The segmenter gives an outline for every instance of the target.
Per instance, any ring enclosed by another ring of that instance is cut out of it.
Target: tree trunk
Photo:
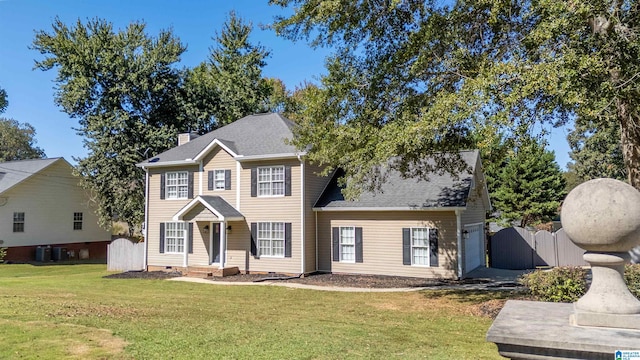
[[[640,122],[638,117],[630,108],[628,103],[619,99],[617,102],[618,118],[620,122],[621,130],[621,145],[624,161],[628,174],[628,183],[640,191]]]

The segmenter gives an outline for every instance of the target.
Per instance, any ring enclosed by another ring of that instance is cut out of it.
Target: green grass
[[[485,342],[485,336],[492,319],[473,315],[478,303],[503,297],[504,293],[466,294],[460,292],[352,293],[317,291],[264,286],[226,286],[154,280],[120,279],[104,279],[105,265],[34,266],[28,265],[0,265],[0,358],[36,359],[55,358],[99,359],[341,359],[348,358],[499,359],[495,345]]]

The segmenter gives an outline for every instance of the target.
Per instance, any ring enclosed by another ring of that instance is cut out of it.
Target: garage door
[[[483,265],[485,261],[484,246],[484,237],[483,224],[475,224],[473,225],[466,225],[464,228],[464,237],[467,237],[464,241],[465,247],[465,274],[476,268]]]

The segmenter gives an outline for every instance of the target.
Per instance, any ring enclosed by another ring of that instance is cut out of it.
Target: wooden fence
[[[125,238],[118,238],[110,243],[107,248],[107,259],[108,271],[119,271],[144,270],[144,248],[145,244],[141,242],[137,243]]]

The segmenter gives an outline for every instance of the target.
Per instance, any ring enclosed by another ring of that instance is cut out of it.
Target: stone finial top
[[[561,212],[561,222],[566,233],[576,245],[588,251],[607,252],[627,252],[636,246],[640,245],[640,193],[633,187],[623,182],[612,179],[594,179],[579,185],[569,193],[564,202]]]

